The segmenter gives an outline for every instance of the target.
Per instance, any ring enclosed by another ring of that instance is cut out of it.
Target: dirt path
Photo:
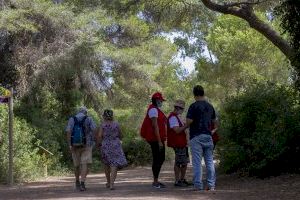
[[[86,183],[88,190],[85,192],[78,192],[74,190],[72,177],[52,177],[40,182],[34,182],[11,188],[4,186],[0,186],[0,199],[6,200],[25,199],[37,199],[46,200],[50,199],[69,200],[102,200],[106,199],[119,200],[124,200],[128,199],[133,200],[165,200],[169,199],[180,200],[189,200],[193,199],[204,200],[228,200],[259,199],[266,200],[289,199],[296,200],[300,199],[300,175],[288,175],[262,180],[251,178],[242,178],[232,175],[220,175],[218,178],[217,190],[214,192],[204,192],[192,191],[192,187],[186,188],[175,188],[173,185],[173,173],[171,165],[162,168],[162,181],[167,184],[167,188],[158,190],[151,187],[151,169],[148,167],[142,167],[126,170],[119,172],[115,186],[117,190],[111,191],[104,187],[105,179],[104,174],[98,174],[90,175]],[[189,167],[188,179],[191,180],[191,168]]]

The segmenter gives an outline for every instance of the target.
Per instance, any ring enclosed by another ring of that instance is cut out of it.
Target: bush
[[[300,117],[299,94],[294,89],[284,86],[279,86],[268,83],[266,84],[257,84],[246,89],[243,94],[227,99],[224,107],[222,119],[223,129],[223,141],[220,145],[221,164],[226,173],[239,171],[252,176],[258,176],[263,177],[273,175],[277,175],[283,172],[299,172],[300,142]]]
[[[142,139],[140,138],[133,138],[130,140],[128,139],[124,140],[123,145],[125,155],[127,159],[129,165],[139,166],[142,165],[146,165],[152,162],[152,155],[150,146]]]
[[[31,127],[23,120],[16,117],[14,120],[14,149],[13,147],[14,155],[14,181],[17,182],[32,180],[37,178],[41,176],[43,172],[42,163],[42,159],[38,152],[38,147],[39,141],[35,137],[36,131]],[[0,182],[7,182],[8,166],[8,110],[2,105],[0,105],[0,129],[3,135],[3,142],[0,146]]]

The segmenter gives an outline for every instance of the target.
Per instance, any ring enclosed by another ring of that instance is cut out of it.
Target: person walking
[[[66,130],[67,136],[67,140],[69,147],[70,153],[71,151],[74,167],[75,179],[75,183],[76,189],[81,191],[85,191],[86,189],[85,183],[88,172],[89,165],[92,163],[92,149],[94,144],[94,140],[96,131],[96,125],[91,117],[87,116],[87,107],[81,107],[76,115],[70,118],[68,122]]]
[[[111,189],[109,190],[114,190],[114,183],[117,176],[117,170],[127,165],[127,161],[123,151],[121,142],[122,138],[122,134],[118,122],[114,121],[113,114],[113,110],[104,110],[103,116],[104,122],[100,125],[99,130],[97,137],[97,143],[100,147],[101,159],[104,165],[106,179],[107,179],[106,187]]]
[[[190,128],[190,143],[192,155],[193,174],[193,178],[194,188],[197,190],[204,190],[202,179],[202,164],[201,166],[202,157],[204,157],[206,168],[207,183],[206,190],[215,190],[215,186],[216,178],[215,169],[213,159],[213,152],[214,146],[212,138],[212,133],[210,129],[212,127],[217,128],[216,117],[215,111],[213,106],[209,103],[205,99],[203,86],[197,85],[193,89],[194,99],[195,97],[195,102],[189,107],[186,119],[187,126],[191,127]]]
[[[158,180],[161,168],[165,160],[165,145],[167,129],[167,119],[165,115],[161,110],[162,105],[165,100],[161,93],[157,92],[152,95],[151,102],[152,102],[148,107],[146,115],[142,124],[140,133],[143,138],[148,142],[151,148],[153,161],[152,160],[152,165],[153,181],[152,186],[157,189],[161,188],[165,188],[166,186]]]
[[[177,186],[188,186],[189,184],[186,180],[185,178],[187,167],[188,162],[189,164],[189,156],[187,144],[187,139],[185,129],[187,128],[182,121],[180,117],[182,116],[180,116],[183,112],[185,108],[185,102],[182,100],[177,100],[174,105],[174,111],[169,114],[168,119],[167,139],[167,143],[168,147],[170,147],[174,149],[175,155],[175,162],[174,167],[175,181],[174,185]]]

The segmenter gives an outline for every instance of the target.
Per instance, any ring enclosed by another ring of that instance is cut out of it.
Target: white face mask
[[[158,100],[156,100],[157,107],[161,108],[163,103],[162,101]]]

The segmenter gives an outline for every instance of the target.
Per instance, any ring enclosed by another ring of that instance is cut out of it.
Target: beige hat
[[[185,101],[181,100],[176,100],[174,106],[174,107],[177,106],[175,107],[185,108]]]

